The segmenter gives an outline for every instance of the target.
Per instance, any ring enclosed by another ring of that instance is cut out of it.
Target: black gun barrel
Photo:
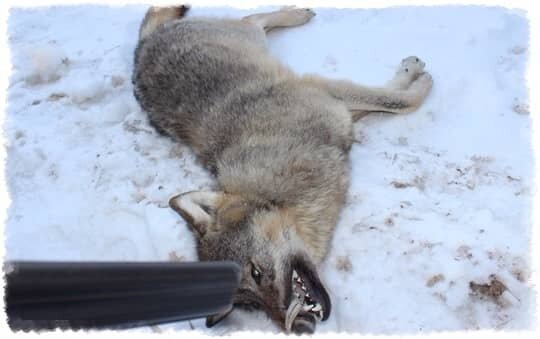
[[[180,263],[147,262],[46,262],[13,261],[5,263],[4,268],[6,275],[5,302],[9,325],[12,330],[38,330],[60,328],[64,329],[123,328],[164,323],[202,317],[223,312],[232,307],[232,297],[239,284],[239,266],[232,262],[202,262]]]

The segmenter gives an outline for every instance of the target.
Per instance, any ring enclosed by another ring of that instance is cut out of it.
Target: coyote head
[[[233,299],[233,305],[250,309],[261,309],[283,329],[297,333],[314,333],[316,319],[326,320],[330,314],[331,306],[329,297],[319,278],[314,264],[309,255],[304,242],[295,234],[294,217],[284,206],[277,206],[254,199],[226,193],[197,191],[185,193],[171,198],[169,205],[184,218],[196,236],[199,259],[204,261],[217,260],[228,260],[236,262],[241,268],[241,283]],[[208,317],[206,324],[209,328],[227,316],[231,310],[224,313]],[[293,306],[298,306],[292,316],[290,311]],[[297,302],[299,295],[302,302]]]

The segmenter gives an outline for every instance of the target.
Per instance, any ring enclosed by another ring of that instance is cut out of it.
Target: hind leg
[[[331,95],[344,103],[352,114],[353,120],[356,120],[372,112],[405,113],[415,111],[420,106],[431,90],[433,83],[431,75],[423,70],[425,65],[418,57],[413,56],[403,60],[398,69],[394,78],[385,85],[387,86],[378,88],[358,85],[348,81],[327,79],[317,76],[309,75],[302,77],[307,83],[324,89]]]
[[[420,59],[416,56],[411,56],[402,60],[397,70],[395,75],[385,86],[385,87],[404,90],[410,87],[413,83],[424,71],[425,63]]]
[[[139,32],[139,40],[142,40],[153,32],[161,25],[167,22],[182,18],[189,9],[189,6],[183,5],[178,6],[162,7],[151,7],[147,12],[140,27]]]
[[[306,8],[297,8],[290,6],[274,12],[262,13],[255,14],[244,17],[242,20],[247,21],[261,28],[266,32],[267,32],[274,28],[281,27],[287,27],[298,26],[306,23],[315,16],[315,12],[313,10]]]

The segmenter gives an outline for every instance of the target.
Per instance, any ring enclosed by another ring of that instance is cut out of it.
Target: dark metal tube
[[[34,330],[60,328],[85,329],[92,328],[122,328],[162,323],[197,318],[219,313],[232,307],[232,296],[239,284],[239,268],[234,262],[195,262],[191,263],[135,262],[23,262],[9,262],[4,265],[6,276],[5,302],[9,325],[12,330]]]

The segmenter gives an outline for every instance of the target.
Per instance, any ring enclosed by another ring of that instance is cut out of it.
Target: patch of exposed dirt
[[[339,271],[347,272],[350,272],[352,269],[352,264],[350,260],[349,256],[339,256],[338,258],[337,256],[336,267]]]
[[[508,288],[494,273],[489,276],[489,283],[477,283],[473,281],[469,281],[469,287],[471,291],[473,296],[479,297],[479,298],[491,301],[501,307],[509,306],[509,304],[520,300],[510,292]]]
[[[63,98],[67,97],[67,94],[59,92],[60,93],[54,93],[50,94],[48,98],[46,99],[49,101],[57,101]]]
[[[422,191],[425,189],[425,178],[420,176],[416,176],[413,180],[412,182],[408,182],[392,181],[390,184],[394,186],[394,188],[398,189],[402,189],[410,187],[415,187]]]
[[[440,282],[445,280],[445,278],[443,274],[438,274],[433,276],[426,282],[426,286],[428,287],[432,287],[436,284]]]

